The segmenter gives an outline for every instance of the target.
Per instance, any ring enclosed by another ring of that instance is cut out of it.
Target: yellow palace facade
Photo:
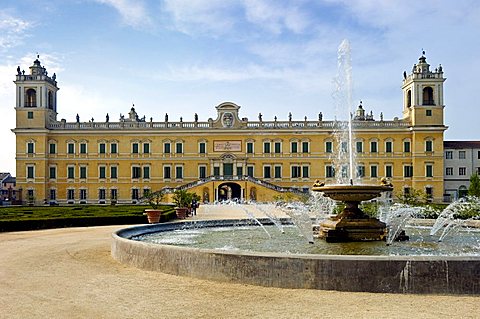
[[[199,122],[197,114],[194,121],[170,121],[167,114],[161,122],[138,117],[133,106],[128,115],[112,122],[107,116],[104,121],[74,121],[57,120],[57,86],[56,75],[50,76],[37,58],[27,73],[18,68],[15,82],[16,88],[16,158],[17,186],[24,202],[69,204],[82,203],[137,203],[146,192],[164,189],[170,190],[181,188],[197,193],[206,202],[228,199],[266,201],[290,191],[297,192],[307,191],[316,180],[334,183],[341,169],[335,165],[335,151],[343,144],[332,135],[338,122],[323,119],[321,113],[316,120],[295,120],[290,116],[284,120],[266,121],[260,116],[253,122],[240,116],[240,106],[227,102],[217,105],[217,118]],[[364,183],[379,183],[382,177],[386,177],[392,182],[397,193],[421,190],[435,201],[441,201],[443,194],[443,134],[446,129],[443,118],[443,71],[441,65],[433,71],[423,55],[409,74],[404,73],[402,85],[403,95],[403,116],[391,120],[375,119],[358,106],[353,123],[355,131],[353,146],[355,154],[357,179]]]

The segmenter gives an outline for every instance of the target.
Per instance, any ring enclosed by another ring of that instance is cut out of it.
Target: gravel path
[[[330,291],[281,289],[205,281],[130,268],[116,262],[110,256],[111,233],[123,226],[106,226],[100,227],[58,229],[24,232],[0,233],[0,318],[480,318],[480,298],[468,296],[406,295],[338,292]],[[244,211],[233,209],[210,209],[204,207],[195,218],[245,217]]]

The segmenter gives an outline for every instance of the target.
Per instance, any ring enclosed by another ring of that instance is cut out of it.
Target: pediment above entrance
[[[244,125],[242,124],[247,122],[247,118],[241,119],[239,117],[239,112],[240,106],[232,102],[224,102],[216,106],[217,112],[217,117],[213,122],[213,127],[218,128],[240,128]]]

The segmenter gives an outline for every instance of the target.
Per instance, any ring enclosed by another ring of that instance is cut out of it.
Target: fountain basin
[[[326,196],[338,201],[349,202],[358,202],[370,200],[380,196],[381,192],[392,191],[394,187],[382,185],[346,185],[340,184],[338,185],[334,185],[316,186],[312,187],[312,191],[322,192]]]
[[[190,227],[218,227],[249,224],[249,220],[221,220],[217,221],[183,222],[131,227],[117,231],[113,235],[111,255],[119,262],[142,269],[209,280],[266,286],[270,287],[354,291],[394,293],[451,294],[480,294],[480,257],[474,256],[451,257],[439,256],[386,256],[297,254],[236,251],[228,251],[212,249],[202,249],[156,244],[131,240],[132,237],[157,232],[178,230]]]

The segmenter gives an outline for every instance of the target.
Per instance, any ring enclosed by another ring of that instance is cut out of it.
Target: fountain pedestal
[[[380,196],[381,192],[393,190],[392,186],[382,185],[328,185],[324,186],[314,187],[313,190],[323,192],[325,196],[341,201],[345,203],[345,208],[339,215],[330,218],[314,228],[314,236],[324,239],[328,242],[374,241],[386,240],[387,230],[386,224],[375,218],[372,218],[362,212],[358,205],[363,201],[372,199]]]

